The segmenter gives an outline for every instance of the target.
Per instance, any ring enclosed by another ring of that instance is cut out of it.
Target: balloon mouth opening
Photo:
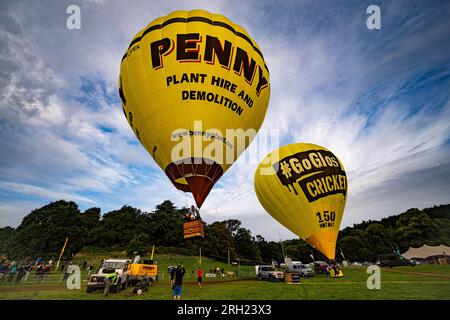
[[[192,193],[198,208],[200,208],[209,193],[214,185],[220,178],[223,174],[223,168],[217,163],[209,159],[201,158],[194,158],[192,157],[179,160],[171,163],[166,167],[165,172],[175,187],[179,190]]]
[[[336,242],[338,233],[338,231],[332,230],[322,231],[314,234],[307,238],[306,242],[319,251],[329,259],[331,260],[335,259]]]

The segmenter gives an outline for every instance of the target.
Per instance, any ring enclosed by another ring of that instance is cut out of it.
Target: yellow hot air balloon
[[[250,129],[258,131],[264,119],[270,96],[269,73],[260,49],[256,43],[243,28],[235,24],[222,15],[214,14],[201,10],[177,11],[153,21],[134,37],[121,62],[119,88],[124,113],[136,136],[177,189],[192,193],[199,208],[213,186],[250,143],[252,139],[244,139],[243,143],[237,142],[237,137],[226,130],[239,129],[245,132]]]
[[[347,178],[342,164],[336,156],[330,151],[317,145],[305,143],[295,143],[280,148],[271,152],[259,165],[256,171],[254,181],[256,194],[263,207],[279,222],[330,259],[334,259],[336,242],[347,196]]]

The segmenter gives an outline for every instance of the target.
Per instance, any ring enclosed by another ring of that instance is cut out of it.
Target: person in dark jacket
[[[182,289],[182,285],[183,277],[185,273],[185,269],[182,263],[180,262],[175,270],[174,275],[174,280],[172,277],[173,285],[173,300],[179,300],[181,299]]]
[[[20,266],[18,270],[18,273],[16,279],[16,283],[17,283],[21,282],[23,277],[24,277],[26,273],[25,266]]]
[[[73,266],[72,261],[69,261],[69,262],[65,271],[64,274],[62,281],[65,282],[67,281],[69,276],[70,276],[73,271]]]

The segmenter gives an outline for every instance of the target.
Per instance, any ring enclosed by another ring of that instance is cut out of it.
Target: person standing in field
[[[94,265],[91,263],[88,268],[88,279],[89,279],[91,275],[94,268]]]
[[[175,272],[176,268],[173,266],[168,267],[170,268],[169,272],[170,276],[170,284],[173,285],[174,285]]]
[[[199,267],[197,271],[198,285],[198,286],[201,290],[202,286],[203,272],[203,270]]]
[[[66,282],[68,278],[72,272],[73,271],[72,268],[72,261],[69,261],[69,264],[68,264],[62,280],[62,282]]]
[[[28,265],[24,266],[25,274],[21,280],[21,282],[23,282],[27,281],[27,280],[32,269],[31,263],[27,263],[27,264]]]
[[[15,283],[16,282],[17,283],[21,282],[23,277],[24,277],[26,272],[25,270],[25,266],[23,265],[18,268],[18,273],[16,279]]]
[[[103,296],[108,296],[111,287],[116,281],[118,274],[115,272],[111,272],[113,273],[105,274],[104,277],[104,282],[105,284]]]
[[[180,262],[177,267],[174,273],[173,286],[173,300],[181,300],[182,289],[182,285],[183,277],[185,273],[185,269],[182,263]]]
[[[12,282],[17,272],[17,268],[16,263],[17,262],[13,261],[10,266],[9,271],[9,273],[8,282]]]
[[[327,278],[331,276],[330,275],[331,268],[328,264],[325,268],[326,273],[327,277]]]

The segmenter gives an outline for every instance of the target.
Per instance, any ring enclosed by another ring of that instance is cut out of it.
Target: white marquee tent
[[[408,259],[425,259],[432,256],[440,256],[444,255],[445,256],[450,255],[450,247],[445,246],[443,245],[437,246],[433,246],[423,245],[422,247],[416,248],[410,247],[406,252],[402,254],[402,256]]]

